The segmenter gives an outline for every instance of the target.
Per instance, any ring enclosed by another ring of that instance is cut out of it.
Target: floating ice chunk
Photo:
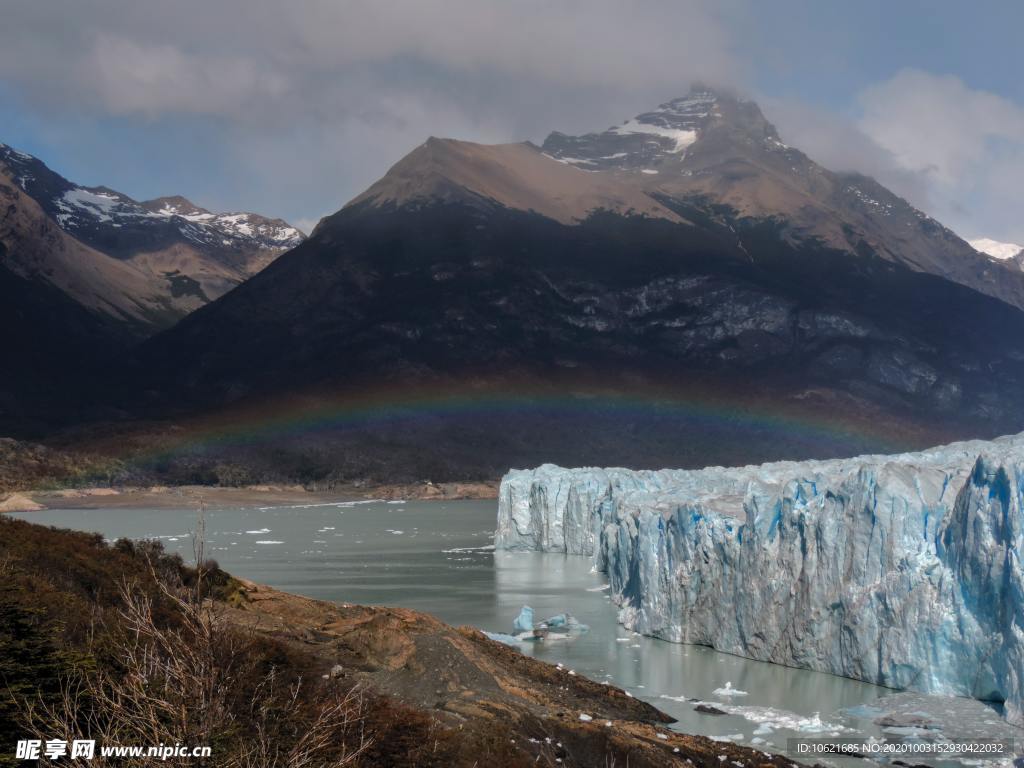
[[[527,632],[535,634],[537,639],[550,640],[560,640],[569,639],[578,634],[589,630],[588,626],[581,623],[569,613],[558,614],[539,623],[534,623],[534,610],[529,606],[523,606],[519,614],[513,622],[513,628],[516,633]],[[553,633],[553,629],[562,631]]]
[[[852,730],[842,725],[821,720],[819,711],[810,716],[801,715],[794,712],[767,707],[720,704],[720,708],[732,715],[740,716],[749,721],[760,724],[753,734],[763,736],[769,735],[779,728],[797,731],[804,733],[837,734],[848,732]]]
[[[534,614],[533,609],[529,606],[523,606],[519,614],[513,622],[513,629],[517,632],[532,632],[534,626],[533,622]]]
[[[731,682],[727,681],[724,687],[717,688],[712,693],[715,695],[723,697],[730,697],[745,696],[749,694],[745,691],[734,689]]]
[[[501,633],[496,633],[485,631],[483,631],[483,634],[490,639],[510,646],[517,647],[521,644],[521,640],[518,636]]]
[[[271,529],[267,528],[263,528],[261,529],[245,531],[246,534],[255,535],[263,534],[271,532]]]

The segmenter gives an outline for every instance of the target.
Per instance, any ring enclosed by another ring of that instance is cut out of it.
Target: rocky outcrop
[[[829,461],[785,462],[730,469],[635,471],[619,469],[563,469],[549,465],[505,475],[500,492],[496,546],[505,549],[532,549],[593,556],[597,568],[607,574],[625,626],[668,640],[700,644],[751,658],[832,673],[891,687],[967,696],[1004,703],[1008,720],[1024,724],[1024,571],[1019,560],[1024,543],[1024,435],[987,442],[963,442],[917,453]]]

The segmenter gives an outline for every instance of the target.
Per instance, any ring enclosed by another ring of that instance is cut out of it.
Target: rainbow
[[[738,440],[747,435],[776,440],[781,445],[797,443],[830,446],[829,454],[842,455],[845,450],[856,452],[896,452],[943,442],[950,437],[889,415],[872,415],[838,407],[828,401],[784,399],[739,394],[717,386],[660,388],[648,386],[642,390],[604,389],[599,387],[563,388],[533,381],[513,386],[438,386],[413,390],[387,386],[344,392],[326,392],[250,402],[213,414],[185,420],[156,447],[150,442],[134,458],[160,458],[181,452],[225,449],[281,443],[297,437],[310,437],[343,431],[486,420],[514,423],[517,419],[538,418],[553,420],[600,419],[612,424],[637,421],[678,426],[681,435],[724,434]]]

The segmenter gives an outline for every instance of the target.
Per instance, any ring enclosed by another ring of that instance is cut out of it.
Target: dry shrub
[[[261,669],[265,656],[252,636],[219,623],[211,601],[203,597],[202,569],[193,586],[170,586],[158,579],[162,600],[170,606],[175,622],[162,622],[154,610],[154,598],[127,580],[121,584],[117,626],[109,628],[106,653],[113,663],[90,672],[75,672],[64,679],[59,696],[28,701],[24,709],[24,724],[41,739],[94,739],[100,745],[144,746],[173,745],[212,747],[210,759],[168,758],[165,765],[215,765],[230,768],[331,768],[353,764],[372,744],[364,729],[364,695],[358,687],[345,689],[331,681],[310,685],[297,676],[286,682],[277,668]],[[113,758],[109,764],[151,766],[155,758]],[[81,765],[104,766],[98,752],[95,760]]]

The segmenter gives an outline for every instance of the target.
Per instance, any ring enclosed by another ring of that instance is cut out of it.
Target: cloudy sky
[[[554,0],[183,0],[155,4],[136,0],[0,0],[0,140],[37,155],[75,182],[109,185],[138,198],[178,193],[217,210],[247,209],[286,218],[307,229],[377,179],[392,163],[431,134],[488,142],[542,139],[550,131],[597,131],[682,93],[694,79],[732,87],[757,100],[785,139],[830,168],[866,171],[967,237],[986,236],[1024,243],[1024,84],[1020,35],[1024,25],[1024,2],[1006,2],[751,0],[682,1]]]

